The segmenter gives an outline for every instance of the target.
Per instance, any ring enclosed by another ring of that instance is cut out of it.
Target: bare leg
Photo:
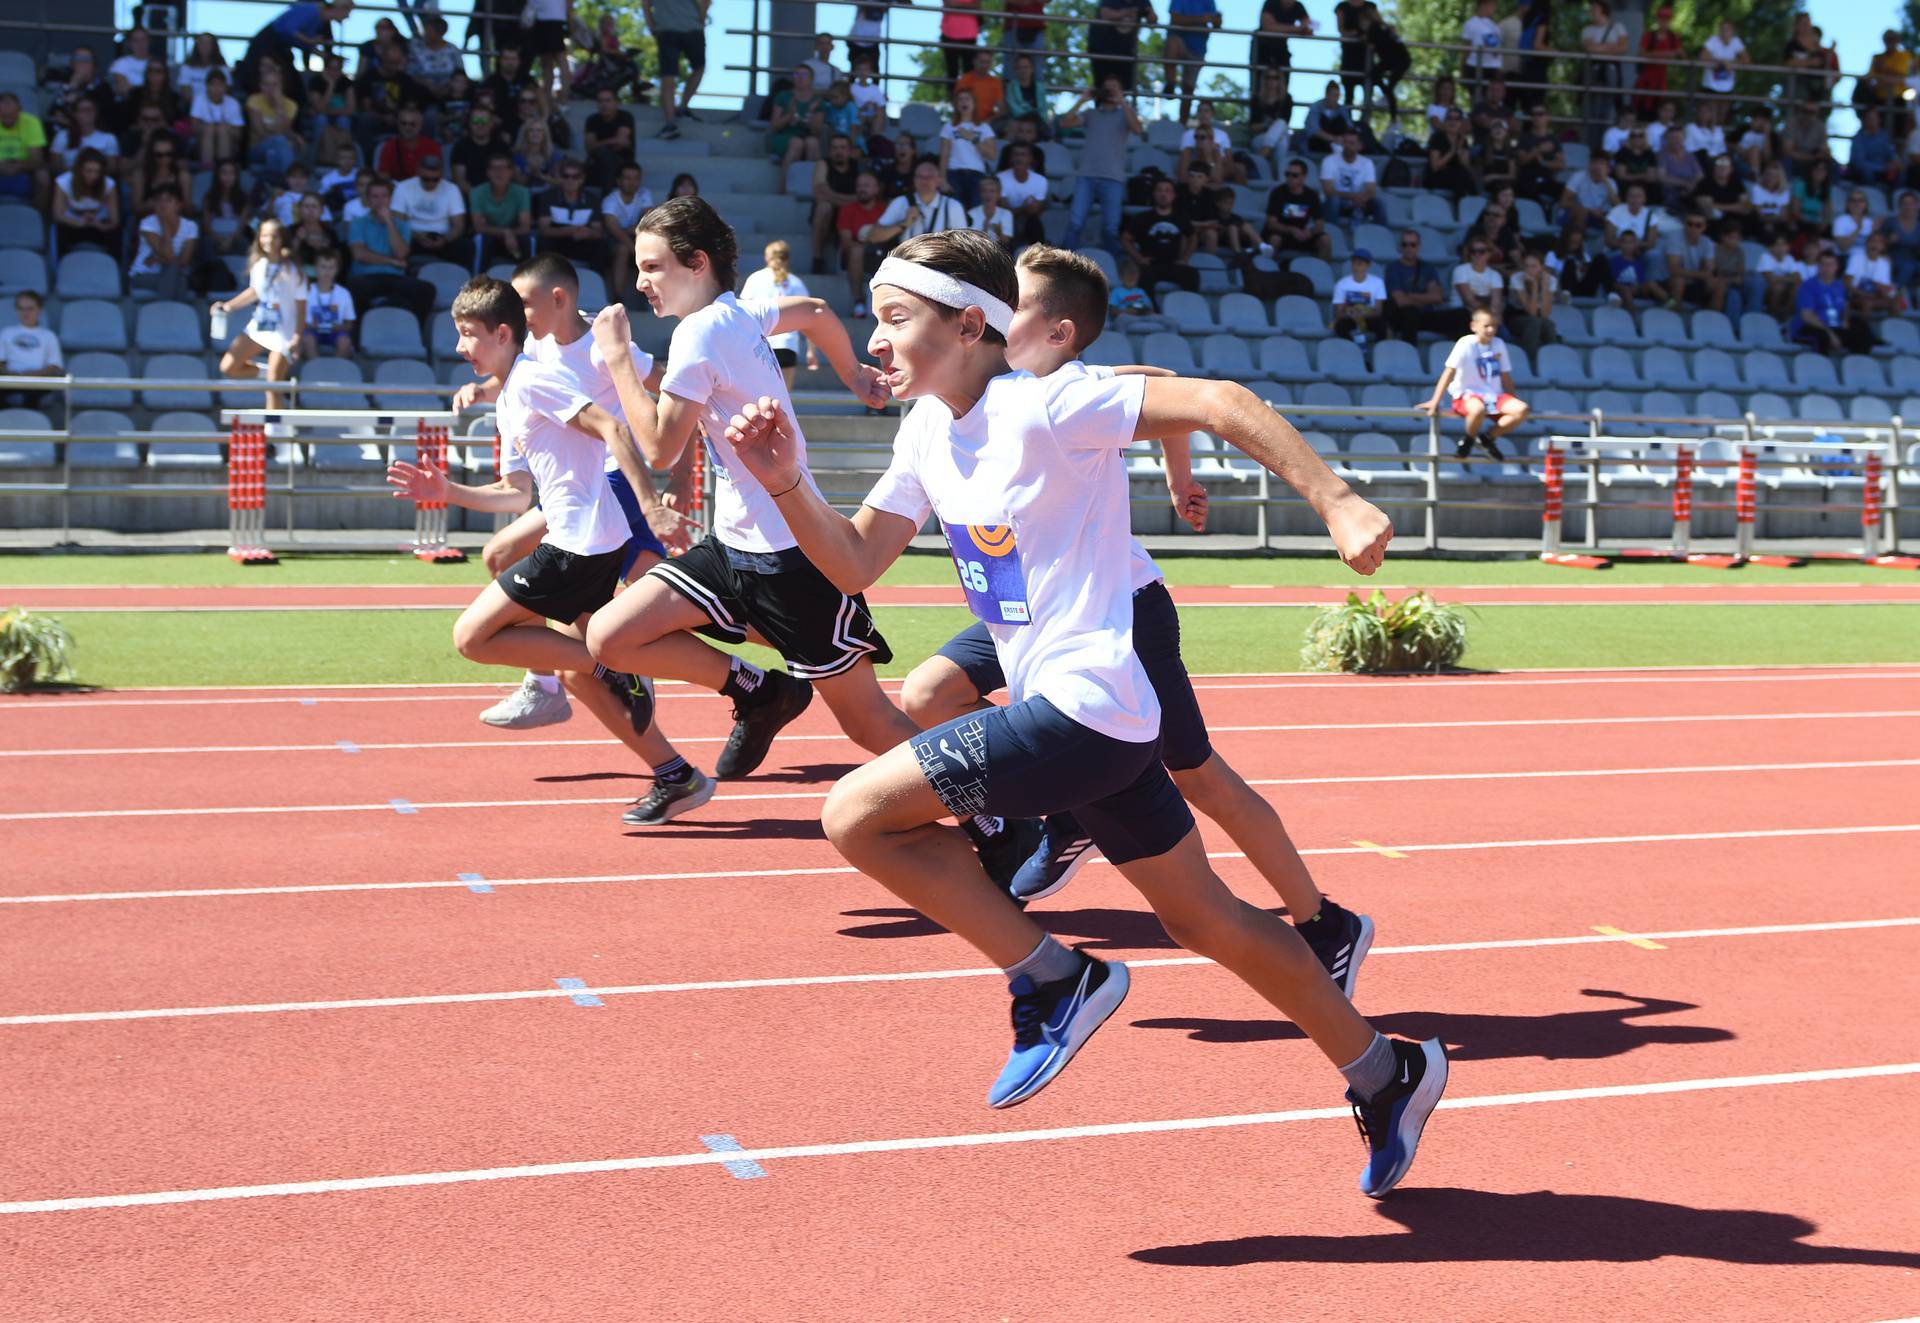
[[[963,715],[992,705],[977,692],[973,683],[962,669],[948,658],[936,654],[920,664],[907,677],[901,693],[902,706],[909,720],[920,730],[926,730]]]
[[[518,667],[538,671],[592,671],[595,663],[580,639],[548,628],[545,619],[512,601],[497,583],[489,583],[455,623],[454,644],[463,657],[482,664]]]
[[[892,703],[881,689],[871,663],[863,661],[842,675],[814,681],[814,687],[833,713],[845,734],[868,752],[878,754],[887,752],[924,729]]]
[[[633,730],[628,708],[624,700],[594,676],[590,670],[563,672],[559,678],[570,695],[588,709],[601,724],[650,767],[660,766],[679,755],[661,732],[656,720],[643,735]],[[573,626],[553,625],[554,630],[577,639],[584,637],[590,616],[582,616]]]
[[[1282,899],[1295,925],[1309,921],[1319,912],[1322,897],[1276,810],[1216,753],[1198,768],[1171,773],[1183,796],[1195,808],[1220,825]]]
[[[1476,396],[1468,395],[1466,408],[1464,434],[1468,441],[1476,440],[1487,413],[1485,404]]]
[[[1494,440],[1509,432],[1526,420],[1530,413],[1530,406],[1521,403],[1508,406],[1500,415],[1491,435]]]
[[[702,610],[657,579],[644,577],[595,614],[587,632],[586,645],[596,660],[629,673],[685,681],[718,693],[727,680],[731,664],[730,656],[689,632],[712,622]]]
[[[292,378],[291,362],[285,355],[277,351],[270,351],[267,358],[267,377],[269,381],[286,381]],[[281,409],[286,407],[286,395],[281,392],[270,391],[266,394],[267,408],[272,409]]]

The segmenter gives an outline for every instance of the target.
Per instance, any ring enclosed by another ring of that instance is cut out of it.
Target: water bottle
[[[228,338],[228,314],[223,304],[210,309],[209,318],[209,339],[216,344],[223,344]]]

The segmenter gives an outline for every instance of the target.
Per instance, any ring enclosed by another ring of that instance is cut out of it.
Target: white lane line
[[[635,995],[735,991],[1004,977],[1003,970],[991,967],[927,971],[801,976],[604,986],[552,987],[473,993],[426,994],[411,996],[30,1014],[0,1016],[0,1027],[391,1008],[556,999],[590,995],[602,998]],[[1540,938],[1499,939],[1372,948],[1372,955],[1440,954],[1571,946],[1804,934],[1920,927],[1919,917],[1910,917],[1663,931],[1596,933]],[[1214,963],[1203,957],[1181,956],[1127,960],[1129,968],[1196,967]]]
[[[823,1143],[716,1152],[710,1150],[610,1159],[540,1163],[476,1169],[0,1202],[0,1215],[78,1211],[379,1190],[493,1181],[659,1170],[747,1161],[759,1164],[776,1161],[1215,1130],[1350,1118],[1350,1109],[1344,1106],[1255,1113],[1121,1122],[1041,1129]],[[1739,1076],[1698,1078],[1442,1099],[1439,1110],[1463,1110],[1655,1096],[1920,1075],[1920,1061]]]
[[[1812,596],[1754,601],[1737,598],[1625,597],[1583,602],[1532,598],[1455,598],[1457,605],[1490,609],[1569,609],[1667,607],[1741,607],[1746,608],[1896,606],[1920,605],[1920,599],[1908,594],[1884,597]],[[34,608],[46,614],[163,614],[456,613],[464,609],[461,603],[400,603],[265,605],[219,605],[213,604],[108,606],[68,604]],[[1312,610],[1342,599],[1331,592],[1325,599],[1281,601],[1217,601],[1175,600],[1179,610]],[[965,599],[958,597],[876,601],[874,609],[962,609]]]
[[[1334,689],[1357,693],[1396,693],[1411,688],[1507,688],[1574,685],[1598,685],[1847,682],[1920,680],[1920,669],[1886,669],[1887,663],[1827,663],[1816,666],[1764,666],[1612,668],[1598,673],[1589,668],[1520,669],[1484,676],[1329,676],[1289,673],[1204,673],[1193,676],[1201,690]],[[483,686],[482,681],[413,685],[311,685],[163,687],[128,692],[189,695],[185,697],[145,698],[38,697],[0,702],[0,715],[83,711],[97,708],[467,701],[509,691],[509,686]],[[483,688],[485,693],[367,693],[362,690]],[[684,692],[659,694],[660,699],[719,699],[719,694],[682,685]],[[902,682],[898,677],[882,679],[882,687],[896,693]]]
[[[1599,837],[1529,839],[1498,841],[1307,848],[1298,852],[1305,857],[1375,855],[1382,848],[1418,853],[1608,845],[1625,845],[1893,834],[1920,832],[1920,823],[1908,824],[1773,829]],[[463,889],[469,884],[459,880],[432,879],[412,881],[203,888],[93,893],[50,893],[0,897],[0,905],[362,892]],[[858,871],[845,865],[773,870],[725,870],[640,874],[578,875],[488,879],[489,886],[502,887],[720,880],[754,880],[788,877],[853,875]],[[1207,852],[1208,859],[1243,859],[1245,854],[1235,851]],[[1094,865],[1107,865],[1103,857],[1091,860]]]

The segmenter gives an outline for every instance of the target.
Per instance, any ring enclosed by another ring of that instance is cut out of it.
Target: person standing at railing
[[[1622,84],[1620,57],[1629,50],[1629,35],[1626,27],[1615,19],[1609,0],[1589,0],[1589,23],[1581,30],[1581,47],[1588,57],[1586,73],[1588,83],[1594,90],[1587,109],[1588,124],[1602,123],[1612,119],[1615,99],[1611,92]]]
[[[1215,0],[1169,0],[1168,33],[1165,46],[1167,58],[1163,95],[1172,96],[1176,87],[1180,90],[1176,121],[1186,124],[1212,31],[1222,25],[1223,19]],[[1355,4],[1357,0],[1341,0],[1342,6]]]
[[[1124,93],[1134,90],[1140,26],[1157,23],[1158,16],[1150,0],[1100,0],[1096,13],[1097,22],[1088,27],[1087,48],[1091,63],[1093,88],[1102,89],[1109,78],[1117,78]]]
[[[942,0],[944,11],[940,24],[941,51],[945,67],[945,80],[950,87],[972,63],[972,49],[978,44],[981,28],[980,9],[982,0]]]
[[[1087,109],[1096,92],[1083,92],[1071,111],[1060,120],[1062,127],[1084,129],[1085,135],[1068,225],[1067,243],[1081,243],[1084,229],[1097,200],[1101,214],[1101,246],[1116,255],[1120,250],[1120,230],[1126,178],[1125,157],[1131,139],[1145,132],[1125,95],[1126,84],[1118,75],[1110,74],[1097,82],[1099,105]]]
[[[1642,33],[1640,48],[1642,59],[1635,80],[1637,108],[1643,117],[1652,117],[1668,89],[1668,62],[1684,54],[1682,40],[1672,25],[1674,13],[1672,5],[1664,4],[1656,11],[1653,25]]]
[[[1867,75],[1857,79],[1852,99],[1857,109],[1875,106],[1897,114],[1908,96],[1908,79],[1913,71],[1912,55],[1901,46],[1900,33],[1889,29],[1883,35],[1883,49],[1872,58]]]
[[[1737,67],[1751,62],[1745,42],[1736,34],[1733,20],[1724,17],[1719,23],[1716,32],[1705,40],[1699,57],[1709,65],[1700,75],[1702,90],[1717,95],[1730,95],[1735,90]]]
[[[711,0],[641,0],[646,26],[655,36],[659,63],[659,100],[666,121],[657,136],[668,140],[680,137],[677,119],[682,116],[696,120],[700,117],[691,110],[690,103],[701,82],[706,62],[705,26]],[[688,64],[688,75],[675,100],[681,59]]]
[[[331,0],[327,2],[301,0],[287,8],[253,37],[236,73],[239,86],[250,90],[257,86],[257,72],[262,60],[271,59],[288,73],[297,75],[304,71],[308,55],[325,50],[332,43],[332,24],[348,17],[354,8],[353,0]]]
[[[1464,21],[1459,39],[1468,49],[1463,59],[1464,76],[1471,82],[1483,82],[1502,69],[1500,26],[1494,16],[1497,8],[1496,0],[1475,0],[1474,13]]]
[[[1379,89],[1386,104],[1389,121],[1398,120],[1397,86],[1411,67],[1411,54],[1397,30],[1385,20],[1377,5],[1368,0],[1362,7],[1361,21],[1367,47],[1367,79],[1369,86]]]

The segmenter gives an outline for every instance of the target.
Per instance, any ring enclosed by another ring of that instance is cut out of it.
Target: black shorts
[[[774,354],[778,365],[783,369],[796,367],[798,363],[798,356],[797,351],[787,348],[781,348],[775,347]]]
[[[704,70],[706,58],[705,34],[703,30],[677,31],[660,30],[654,33],[658,54],[660,75],[664,77],[678,77],[681,59],[684,55],[690,72],[698,72]]]
[[[1159,756],[1158,742],[1130,743],[1099,733],[1074,721],[1041,696],[1015,704],[971,713],[917,735],[910,742],[922,773],[945,807],[962,819],[977,814],[1027,818],[1072,811],[1108,860],[1116,865],[1166,854],[1193,830],[1195,820]]]
[[[606,605],[616,594],[627,547],[595,555],[573,553],[543,542],[524,558],[505,569],[496,581],[509,598],[519,605],[549,619],[568,624]]]
[[[881,665],[893,659],[889,646],[876,628],[863,597],[843,594],[796,549],[774,553],[751,553],[730,549],[710,535],[679,557],[654,565],[648,572],[702,610],[712,623],[698,631],[727,643],[745,642],[750,629],[781,653],[794,677],[812,681],[841,675],[865,660]]]
[[[1134,649],[1155,691],[1162,712],[1160,742],[1162,760],[1170,771],[1193,770],[1209,760],[1213,753],[1205,721],[1181,655],[1179,617],[1165,584],[1157,581],[1134,593]],[[989,631],[978,621],[937,650],[966,674],[982,697],[1005,686],[1005,678]]]
[[[537,20],[529,29],[525,29],[525,39],[522,48],[528,56],[561,54],[566,48],[568,37],[568,24],[563,20]]]

